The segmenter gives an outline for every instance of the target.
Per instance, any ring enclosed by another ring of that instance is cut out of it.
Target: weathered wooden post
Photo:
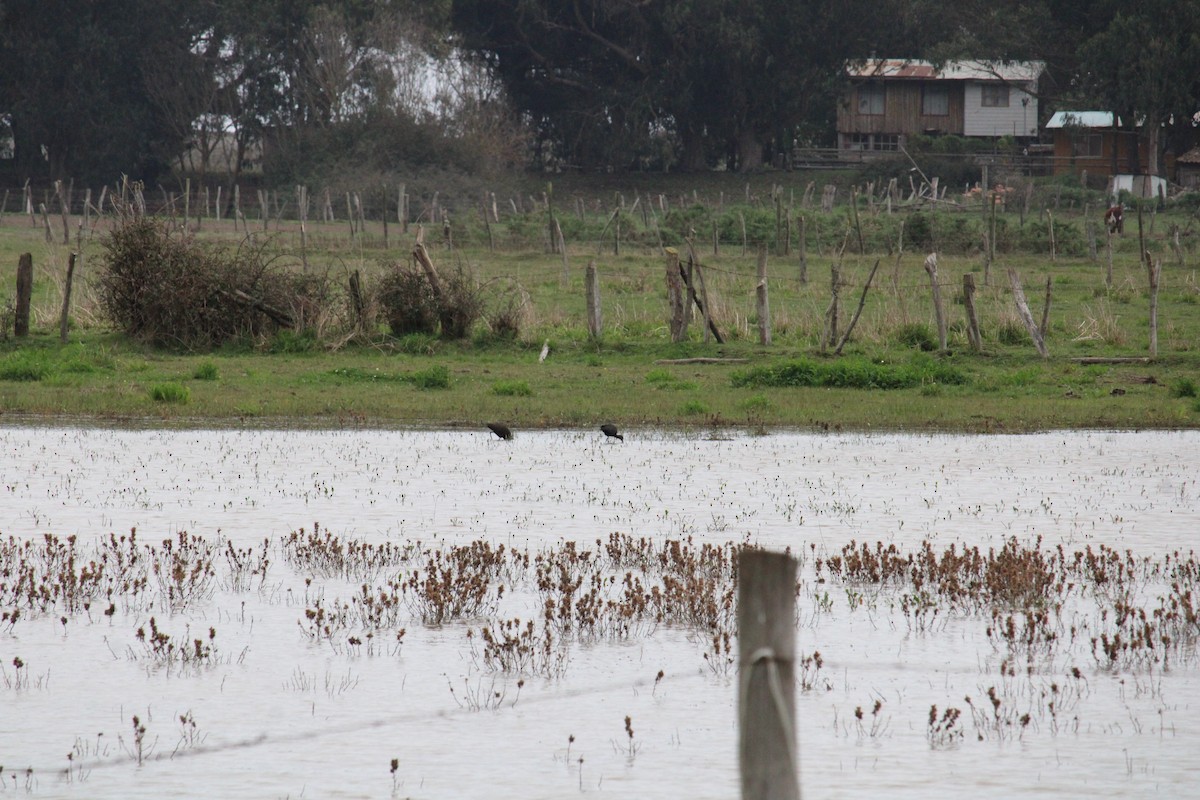
[[[355,317],[355,324],[356,330],[362,331],[365,326],[365,302],[359,269],[352,271],[349,277],[349,292]]]
[[[822,342],[822,351],[836,343],[838,339],[840,274],[838,263],[833,263],[831,267],[831,302],[826,313],[827,324],[826,329],[826,334]]]
[[[1054,228],[1054,222],[1052,213],[1047,209],[1046,213],[1048,224],[1048,231],[1050,250],[1051,260],[1056,261],[1056,246]]]
[[[800,799],[795,711],[795,625],[796,563],[788,554],[746,549],[740,553],[737,617],[738,629],[738,695],[739,761],[742,800],[796,800]]]
[[[865,299],[880,265],[881,261],[877,259],[863,287],[859,302],[855,312],[851,318],[835,350],[834,355],[840,355],[845,345],[848,341],[858,321],[865,306]]]
[[[55,181],[55,190],[59,201],[63,230],[63,245],[69,245],[70,241],[70,222],[69,220],[72,189],[65,185],[60,181]]]
[[[944,352],[947,348],[947,327],[937,273],[937,258],[935,253],[931,253],[925,258],[924,267],[930,278],[932,295],[939,339],[939,348]]]
[[[978,352],[982,350],[982,343],[974,300],[976,288],[973,274],[968,272],[963,274],[963,284],[964,304],[967,317],[967,330],[969,345],[973,351]]]
[[[602,321],[598,274],[594,260],[589,260],[585,270],[585,281],[587,324],[589,336],[593,339],[599,339],[602,332]]]
[[[1048,352],[1042,335],[1030,312],[1016,268],[1009,267],[1008,273],[1018,313],[1040,355],[1044,358],[1048,358]]]
[[[559,222],[556,217],[553,221],[554,235],[556,242],[556,250],[561,255],[562,265],[562,282],[565,286],[570,281],[570,271],[568,254],[564,236]]]
[[[801,284],[807,284],[807,245],[806,218],[803,214],[798,217],[799,225],[799,280]]]
[[[686,338],[686,328],[687,322],[684,310],[684,292],[678,251],[674,248],[667,248],[666,278],[667,284],[669,308],[669,328],[672,342],[680,342]]]
[[[1161,271],[1161,260],[1155,260],[1152,264],[1148,257],[1146,261],[1150,287],[1149,310],[1149,354],[1152,358],[1157,356],[1158,342],[1158,304],[1159,282]]]
[[[301,257],[303,268],[307,271],[307,220],[308,202],[307,187],[303,185],[297,185],[295,189],[298,208]]]
[[[19,258],[16,280],[16,295],[14,332],[17,337],[28,336],[33,279],[32,253],[22,253]]]
[[[41,213],[43,222],[45,239],[46,243],[51,243],[53,240],[49,218],[46,203],[43,202],[39,204],[39,209]]]
[[[65,280],[63,303],[60,321],[60,342],[66,344],[68,340],[68,330],[69,312],[72,288],[73,276],[75,270],[77,254],[72,251],[69,256],[67,273]]]
[[[758,249],[756,270],[757,274],[756,297],[756,309],[760,344],[768,347],[771,343],[771,332],[767,277],[767,256],[765,244],[760,244]]]
[[[1045,297],[1041,322],[1039,330],[1044,340],[1048,329],[1048,324],[1052,298],[1052,276],[1048,275],[1046,281]]]

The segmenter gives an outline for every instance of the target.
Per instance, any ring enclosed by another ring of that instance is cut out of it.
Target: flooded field
[[[1199,589],[1200,433],[1064,432],[1015,437],[779,434],[719,439],[630,431],[622,444],[591,432],[520,432],[508,443],[485,431],[128,430],[8,427],[0,436],[0,794],[54,797],[276,797],[557,798],[571,796],[730,798],[738,796],[733,563],[743,545],[792,550],[799,560],[797,701],[802,793],[807,797],[1188,797],[1200,783]]]

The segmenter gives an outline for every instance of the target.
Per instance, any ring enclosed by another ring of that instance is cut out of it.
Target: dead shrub
[[[393,264],[384,274],[378,289],[378,300],[394,336],[403,336],[419,333],[439,333],[443,339],[461,339],[468,336],[473,326],[483,316],[484,306],[481,290],[470,273],[461,267],[440,276],[441,296],[435,293],[425,273],[415,267]]]
[[[436,334],[438,322],[438,310],[435,295],[425,273],[413,267],[394,264],[384,272],[377,289],[379,303],[393,335],[400,337],[417,333]]]
[[[156,345],[196,350],[210,349],[235,338],[260,335],[278,325],[260,310],[263,304],[288,310],[293,292],[279,274],[270,270],[261,250],[249,249],[234,250],[202,244],[186,233],[173,235],[164,224],[143,218],[130,217],[102,239],[101,269],[98,281],[98,300],[104,315],[130,337]],[[260,309],[245,300],[246,296],[259,302]]]

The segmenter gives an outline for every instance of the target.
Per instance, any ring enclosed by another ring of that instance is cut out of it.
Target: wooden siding
[[[1117,168],[1119,175],[1130,172],[1129,155],[1129,147],[1130,135],[1125,131],[1118,137],[1110,130],[1087,129],[1079,132],[1083,134],[1099,134],[1102,138],[1101,155],[1097,157],[1073,156],[1073,131],[1058,128],[1053,134],[1055,165],[1054,170],[1055,174],[1078,174],[1086,170],[1089,174],[1108,176],[1112,174],[1112,156],[1114,144],[1117,148],[1118,163]],[[1148,146],[1143,136],[1138,139],[1138,154],[1139,166],[1143,172],[1148,166]]]
[[[885,81],[885,109],[882,115],[867,115],[858,113],[857,87],[853,88],[838,106],[837,129],[839,133],[921,134],[928,130],[935,130],[941,133],[962,135],[964,99],[962,82],[936,82],[948,88],[949,106],[947,115],[930,116],[922,114],[922,81]]]

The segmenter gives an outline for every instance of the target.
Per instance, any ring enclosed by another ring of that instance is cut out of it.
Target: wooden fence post
[[[1009,278],[1018,312],[1040,355],[1044,358],[1048,358],[1048,352],[1042,335],[1030,312],[1016,268],[1009,267],[1008,272]]]
[[[69,256],[68,265],[65,281],[63,302],[60,323],[60,342],[66,344],[68,340],[68,330],[69,312],[72,288],[72,284],[76,263],[77,253],[71,252]]]
[[[963,274],[963,286],[964,302],[967,318],[967,331],[970,348],[977,353],[982,350],[982,344],[974,298],[976,288],[973,274],[968,272]]]
[[[822,351],[835,344],[838,339],[840,274],[838,262],[831,265],[831,302],[826,314],[827,323],[825,336],[822,342]]]
[[[687,322],[684,310],[684,302],[685,298],[678,251],[674,248],[667,248],[666,278],[667,282],[669,309],[669,328],[672,342],[679,342],[685,340]]]
[[[877,259],[864,285],[857,308],[840,340],[837,345],[834,354],[836,356],[840,355],[845,345],[848,341],[856,324],[865,306],[865,300],[870,287],[881,263],[880,259]]]
[[[1047,209],[1046,211],[1051,260],[1056,261],[1056,246],[1054,228],[1054,222],[1052,213]]]
[[[771,332],[769,303],[767,279],[767,256],[765,244],[760,244],[758,249],[757,260],[756,311],[757,315],[760,344],[767,347],[771,344]]]
[[[801,284],[807,284],[807,244],[806,217],[800,214],[799,219],[799,280]]]
[[[16,278],[16,293],[14,334],[18,337],[28,336],[33,277],[32,253],[24,253],[20,255]]]
[[[1152,264],[1147,257],[1146,262],[1150,287],[1149,326],[1149,353],[1151,357],[1156,357],[1158,348],[1158,304],[1159,282],[1161,271],[1161,260],[1155,260]]]
[[[944,352],[947,348],[947,327],[937,273],[937,259],[935,253],[931,253],[925,258],[924,267],[930,278],[936,322],[937,324],[940,350]]]
[[[704,342],[708,344],[710,335],[719,343],[725,343],[712,318],[705,282],[702,264],[697,259],[694,250],[689,241],[689,262],[694,268],[694,277],[699,286],[699,293],[693,296],[693,301],[700,309],[703,315],[704,323]]]
[[[602,331],[602,322],[598,275],[594,259],[589,261],[585,270],[585,284],[588,334],[593,339],[599,339]]]
[[[1046,286],[1043,312],[1039,331],[1044,339],[1048,329],[1048,324],[1052,298],[1052,276],[1048,275],[1046,281]]]
[[[738,562],[739,578],[737,615],[738,633],[739,700],[738,715],[741,797],[745,800],[796,800],[800,799],[795,710],[795,630],[796,562],[787,554],[747,549],[740,554]]]

